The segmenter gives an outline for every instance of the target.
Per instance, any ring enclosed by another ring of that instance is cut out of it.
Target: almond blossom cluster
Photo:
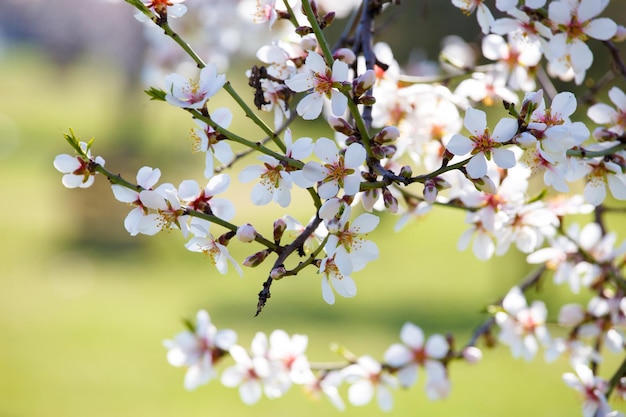
[[[231,329],[218,330],[212,323],[208,313],[202,309],[196,315],[195,323],[187,322],[188,329],[165,341],[164,346],[168,349],[167,358],[170,365],[186,368],[184,383],[186,389],[193,390],[218,378],[224,386],[238,389],[242,401],[249,405],[255,404],[264,396],[270,399],[280,398],[293,386],[299,386],[308,396],[325,397],[340,410],[346,409],[344,399],[339,389],[348,384],[347,397],[349,403],[356,406],[363,406],[375,400],[382,411],[390,411],[393,406],[393,391],[401,387],[408,388],[415,384],[422,372],[428,380],[425,389],[429,399],[446,398],[450,390],[450,382],[447,375],[447,363],[454,358],[474,363],[481,359],[481,351],[475,348],[467,348],[462,352],[453,352],[448,340],[441,335],[432,335],[426,340],[421,328],[408,321],[403,327],[400,336],[402,342],[391,345],[384,354],[385,361],[381,362],[368,355],[357,357],[344,351],[345,364],[331,369],[318,369],[309,362],[306,353],[309,337],[299,334],[290,335],[282,330],[275,330],[269,335],[259,332],[254,336],[249,349],[237,344],[237,334]],[[230,356],[232,364],[227,365],[218,364]],[[220,377],[217,366],[223,369]]]
[[[199,69],[194,75],[171,73],[146,93],[187,113],[192,121],[193,152],[205,154],[198,165],[205,179],[160,184],[161,170],[146,165],[138,170],[135,183],[105,169],[103,158],[91,156],[92,142],[84,143],[72,132],[65,137],[77,155],[59,155],[53,162],[67,188],[90,187],[97,173],[109,179],[115,199],[132,207],[123,224],[130,235],[151,235],[177,228],[186,240],[185,249],[204,254],[219,273],[245,275],[241,266],[266,268],[267,278],[256,300],[257,315],[265,308],[276,282],[300,274],[320,280],[322,301],[334,305],[337,297],[356,297],[359,273],[383,251],[370,236],[385,217],[398,216],[395,230],[445,207],[466,212],[464,231],[459,233],[458,250],[470,249],[482,261],[517,250],[537,270],[484,310],[489,314],[464,346],[451,335],[426,335],[419,326],[407,322],[400,331],[400,343],[391,344],[380,361],[370,354],[355,356],[344,348],[336,349],[346,362],[340,366],[311,366],[305,353],[309,338],[276,330],[268,336],[258,332],[249,349],[237,345],[234,330],[217,330],[203,310],[187,330],[166,343],[170,365],[186,368],[185,387],[192,390],[218,376],[216,364],[229,356],[234,363],[221,371],[222,384],[237,388],[245,404],[282,396],[295,384],[312,394],[325,396],[341,410],[345,400],[358,407],[376,401],[383,411],[392,410],[394,390],[411,387],[423,375],[427,398],[442,399],[451,393],[450,369],[455,361],[479,362],[483,352],[477,345],[493,333],[514,357],[532,361],[542,349],[548,363],[567,355],[573,370],[561,376],[565,386],[580,392],[584,417],[620,416],[612,400],[626,397],[626,362],[616,370],[604,370],[604,354],[623,354],[626,347],[626,242],[617,230],[610,230],[606,214],[623,212],[626,195],[626,96],[618,81],[625,81],[626,68],[616,44],[626,39],[626,28],[604,15],[610,0],[451,0],[451,5],[476,16],[483,38],[477,48],[456,37],[444,41],[438,67],[428,74],[409,75],[395,58],[391,45],[376,41],[371,29],[390,7],[402,7],[389,0],[346,1],[340,13],[352,12],[351,23],[332,48],[325,29],[336,22],[332,1],[240,1],[237,12],[249,23],[264,27],[271,39],[256,49],[257,64],[244,74],[220,74],[216,62],[205,63],[195,48],[170,26],[169,19],[188,19],[183,1],[155,1],[125,0],[139,10],[142,21],[170,37]],[[252,183],[251,204],[291,208],[296,187],[310,200],[309,220],[303,224],[289,213],[272,220],[270,237],[257,232],[265,229],[247,222],[235,222],[236,206],[226,196],[234,168],[239,170],[233,181]],[[550,282],[587,303],[572,302],[551,313],[543,299],[527,300],[526,292]],[[586,96],[579,93],[594,62],[593,46],[608,47],[614,65]],[[214,106],[212,97],[226,95],[259,128],[256,135],[243,137],[230,108]],[[317,119],[325,120],[328,133],[320,137],[296,130]],[[250,89],[243,95],[232,87],[229,78],[246,77]],[[251,248],[245,259],[235,259],[228,250],[231,243]],[[259,113],[272,113],[273,127],[268,126]],[[556,90],[554,78],[575,92]],[[338,388],[348,384],[346,397]],[[291,124],[299,117],[304,125]]]

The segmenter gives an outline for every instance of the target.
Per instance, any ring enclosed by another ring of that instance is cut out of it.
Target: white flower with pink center
[[[365,267],[367,262],[377,259],[379,255],[378,248],[374,242],[365,239],[368,233],[374,230],[378,224],[380,220],[377,216],[369,213],[364,213],[358,216],[352,223],[349,221],[350,215],[350,206],[342,206],[344,211],[339,217],[326,222],[326,226],[329,232],[328,238],[324,247],[328,257],[333,257],[335,265],[340,273],[344,276],[350,276],[352,272],[358,271]],[[320,213],[324,210],[323,206]],[[325,217],[322,213],[320,216]]]
[[[612,87],[608,94],[611,101],[615,106],[615,108],[603,103],[596,103],[589,108],[587,114],[594,122],[603,125],[608,125],[608,130],[617,134],[618,135],[622,135],[626,130],[626,95],[619,87]]]
[[[613,161],[601,159],[603,160],[588,160],[583,162],[582,168],[586,182],[584,190],[585,201],[593,205],[597,206],[603,203],[606,197],[606,188],[608,187],[613,197],[618,200],[626,200],[626,174],[624,171],[624,167]]]
[[[210,222],[200,219],[194,218],[191,223],[190,229],[195,236],[184,245],[188,250],[194,252],[202,253],[209,257],[212,263],[221,274],[226,274],[228,271],[228,263],[231,263],[240,276],[243,274],[241,268],[230,254],[228,248],[216,241],[209,231]]]
[[[88,188],[94,183],[94,171],[92,173],[91,164],[94,163],[104,167],[105,160],[99,156],[92,158],[85,142],[80,142],[80,146],[87,155],[87,161],[82,157],[65,154],[59,155],[54,160],[54,167],[60,172],[65,174],[62,178],[63,185],[68,188]]]
[[[193,130],[192,137],[194,144],[193,148],[194,152],[206,152],[204,178],[211,178],[214,174],[214,158],[224,165],[230,164],[235,157],[230,145],[224,136],[206,123],[198,119],[194,119],[195,123],[200,127]],[[213,121],[221,127],[226,129],[230,126],[232,119],[232,112],[227,108],[218,108],[213,111],[210,116]]]
[[[316,118],[321,114],[323,106],[323,98],[327,97],[331,99],[331,103],[332,113],[336,116],[340,116],[346,111],[348,99],[343,93],[338,90],[348,78],[349,66],[344,62],[339,60],[335,60],[332,67],[332,70],[327,67],[323,57],[310,50],[306,59],[304,72],[302,72],[285,81],[286,85],[292,90],[296,92],[305,92],[309,93],[305,97],[301,99],[296,108],[297,113],[306,120],[311,120]]]
[[[207,311],[202,310],[197,313],[194,331],[188,330],[180,333],[172,340],[165,340],[163,344],[168,350],[167,359],[171,366],[188,368],[184,380],[185,389],[192,390],[208,382],[217,375],[214,365],[227,353],[231,346],[236,343],[237,335],[234,331],[229,329],[218,330],[212,323]]]
[[[282,207],[287,207],[291,202],[291,190],[293,182],[301,188],[306,188],[310,187],[314,184],[306,178],[302,170],[299,170],[271,156],[266,155],[262,155],[257,158],[264,163],[262,166],[254,165],[246,167],[240,172],[239,180],[245,183],[255,180],[261,180],[253,189],[251,194],[252,202],[256,205],[263,205],[267,204],[273,200]],[[307,137],[301,138],[292,143],[291,129],[287,129],[284,136],[286,147],[285,156],[298,161],[309,157],[313,149],[312,139]]]
[[[372,399],[376,396],[377,402],[381,410],[386,411],[390,411],[393,407],[393,398],[391,390],[397,388],[397,380],[383,370],[382,365],[370,356],[363,356],[358,358],[357,362],[345,368],[341,371],[343,377],[345,381],[352,384],[348,390],[348,399],[350,403],[356,406],[363,406],[370,403]]]
[[[607,416],[611,409],[607,402],[605,395],[608,385],[606,381],[599,377],[595,376],[592,370],[587,365],[579,363],[575,367],[576,373],[565,373],[562,377],[564,382],[570,387],[581,393],[583,397],[583,417]]]
[[[166,183],[158,187],[154,190],[144,190],[139,193],[141,204],[152,212],[142,217],[138,228],[140,233],[147,235],[154,235],[164,229],[179,228],[186,238],[190,230],[187,222],[189,218],[181,204],[177,194],[177,190],[172,184]]]
[[[234,345],[230,348],[229,352],[236,364],[224,370],[221,377],[222,384],[228,387],[239,387],[239,393],[242,400],[245,404],[250,405],[257,403],[263,394],[264,382],[271,374],[269,360],[264,356],[264,352],[260,354],[253,353],[252,357],[242,346]],[[253,351],[257,351],[254,348],[255,342],[258,338],[253,339]]]
[[[581,84],[593,61],[593,53],[585,42],[588,38],[592,38],[605,41],[614,36],[617,30],[617,24],[609,18],[595,18],[609,5],[609,0],[561,0],[550,3],[548,10],[549,19],[558,27],[558,32],[550,40],[549,72],[567,80],[574,78],[576,84]]]
[[[470,153],[472,157],[466,166],[467,173],[472,178],[481,178],[487,174],[487,162],[492,156],[496,164],[501,168],[512,168],[516,163],[514,153],[510,150],[502,148],[503,144],[509,141],[516,134],[518,127],[517,120],[510,118],[503,118],[497,124],[493,133],[488,130],[485,112],[469,107],[466,112],[463,124],[470,133],[469,137],[458,134],[453,135],[446,148],[454,155],[462,156]]]
[[[205,105],[208,99],[214,95],[222,88],[225,83],[225,74],[218,75],[216,66],[210,63],[200,71],[199,79],[198,81],[186,78],[179,74],[173,73],[168,75],[165,80],[166,90],[166,94],[165,98],[168,103],[178,107],[196,109],[202,109]]]
[[[235,214],[235,207],[231,201],[223,198],[215,197],[217,195],[226,191],[230,183],[230,177],[226,174],[220,174],[211,178],[205,187],[201,188],[195,180],[186,180],[181,183],[178,190],[178,194],[179,198],[185,205],[191,209],[213,215],[227,221],[231,220]]]
[[[344,154],[340,153],[335,142],[327,138],[322,137],[315,142],[314,151],[315,155],[322,161],[322,164],[314,161],[308,162],[304,166],[303,171],[304,177],[310,181],[319,182],[318,193],[321,198],[328,199],[336,196],[341,188],[346,195],[355,195],[359,190],[361,179],[360,166],[364,163],[366,156],[365,149],[359,143],[354,143],[347,147]]]
[[[148,208],[143,205],[140,196],[140,191],[134,189],[130,189],[114,183],[111,187],[115,197],[119,201],[127,203],[136,207],[129,212],[124,222],[124,226],[131,236],[137,235],[140,231],[139,227],[142,219],[148,212]],[[161,174],[160,170],[145,166],[139,170],[136,177],[137,183],[142,189],[151,190],[154,185],[158,182]]]
[[[334,256],[332,257],[325,257],[321,262],[319,269],[319,271],[322,275],[322,294],[324,301],[331,305],[335,303],[335,298],[333,290],[342,297],[349,298],[354,297],[357,291],[355,281],[349,276],[341,273],[338,266],[336,265]]]
[[[446,375],[445,367],[441,361],[447,354],[450,347],[445,338],[441,335],[436,334],[426,339],[421,328],[413,324],[406,322],[401,329],[400,338],[403,343],[397,343],[390,346],[386,351],[384,355],[384,359],[387,364],[398,369],[397,376],[402,387],[410,387],[416,383],[418,378],[418,371],[421,366],[425,370],[429,379],[438,379]]]
[[[501,342],[507,345],[511,348],[511,352],[514,358],[522,357],[529,362],[536,355],[539,345],[548,346],[550,342],[550,337],[545,325],[547,314],[547,310],[545,304],[541,301],[534,301],[529,308],[525,298],[520,288],[516,286],[509,291],[503,300],[502,305],[503,311],[496,313],[495,319],[501,330],[498,337]]]
[[[464,14],[469,15],[475,11],[476,11],[476,17],[483,34],[488,34],[490,30],[490,27],[494,20],[494,18],[491,12],[488,7],[484,4],[484,0],[452,0],[452,4],[456,7],[462,10]]]
[[[278,18],[278,14],[275,7],[276,3],[276,0],[256,0],[256,8],[255,12],[253,16],[253,22],[259,24],[267,22],[269,25],[270,30]]]

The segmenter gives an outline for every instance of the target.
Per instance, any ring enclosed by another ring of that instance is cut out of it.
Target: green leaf
[[[166,92],[163,90],[153,87],[149,88],[151,89],[145,90],[143,91],[150,96],[150,99],[153,100],[165,101]]]

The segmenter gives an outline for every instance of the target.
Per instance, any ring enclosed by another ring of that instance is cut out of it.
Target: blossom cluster
[[[132,183],[105,169],[103,158],[91,156],[92,143],[83,143],[72,133],[65,136],[77,155],[59,155],[54,162],[66,187],[90,187],[97,173],[109,179],[115,199],[132,207],[123,224],[130,235],[154,235],[166,229],[180,229],[188,250],[205,254],[220,274],[227,274],[230,266],[243,276],[242,266],[255,268],[275,256],[258,299],[257,314],[265,307],[273,282],[311,270],[320,278],[322,300],[334,305],[336,295],[353,298],[358,291],[353,276],[379,257],[379,248],[369,236],[379,225],[381,217],[397,215],[396,230],[442,206],[466,211],[466,230],[460,234],[457,246],[484,261],[516,249],[537,272],[486,309],[492,315],[463,349],[455,351],[452,336],[431,335],[427,340],[421,328],[408,322],[401,330],[401,343],[391,345],[380,362],[370,356],[345,355],[345,367],[312,369],[305,355],[308,338],[279,331],[256,335],[249,350],[237,345],[235,331],[217,331],[206,312],[198,312],[195,325],[166,344],[170,364],[187,367],[185,387],[192,389],[216,376],[215,364],[228,355],[236,362],[221,375],[223,385],[239,388],[244,403],[255,403],[263,396],[279,398],[294,384],[325,395],[339,408],[345,407],[337,387],[347,382],[349,403],[365,405],[376,396],[380,408],[388,412],[393,404],[393,389],[413,386],[419,373],[426,372],[426,395],[433,400],[447,396],[451,386],[448,369],[452,360],[478,361],[482,352],[475,346],[479,337],[498,327],[498,341],[510,347],[513,357],[532,360],[543,347],[548,362],[567,354],[574,372],[562,375],[566,385],[582,393],[584,416],[617,416],[608,399],[626,397],[626,370],[618,370],[608,381],[597,374],[606,349],[623,355],[626,345],[626,242],[608,228],[604,214],[622,211],[626,193],[626,93],[608,77],[594,87],[591,99],[582,100],[572,92],[556,90],[551,79],[582,85],[594,61],[590,39],[607,45],[622,76],[626,70],[614,43],[626,40],[626,28],[603,15],[610,0],[496,0],[491,8],[485,0],[451,0],[466,14],[475,13],[483,36],[480,49],[488,64],[480,64],[470,44],[451,38],[442,47],[440,67],[427,77],[406,74],[389,45],[373,40],[370,26],[392,1],[344,2],[358,24],[331,49],[324,29],[335,21],[332,2],[260,0],[238,4],[239,15],[277,35],[255,51],[260,63],[246,72],[252,96],[248,101],[238,94],[214,61],[207,64],[169,24],[170,18],[188,18],[183,1],[127,1],[139,9],[141,20],[170,36],[200,69],[195,75],[172,73],[163,77],[163,89],[154,86],[146,93],[188,113],[195,124],[191,134],[194,152],[205,153],[202,169],[206,186],[190,179],[178,184],[160,183],[161,170],[144,165]],[[312,209],[307,224],[287,214],[273,220],[271,237],[263,236],[252,223],[234,223],[236,206],[224,196],[232,181],[225,170],[239,167],[238,182],[252,183],[251,204],[291,207],[294,186],[310,194]],[[549,329],[547,304],[538,299],[528,303],[524,292],[551,277],[555,285],[567,284],[566,291],[589,296],[587,305],[567,303],[558,312],[558,325],[568,336],[554,336]],[[225,92],[258,128],[264,138],[240,136],[230,108],[213,106],[212,97]],[[298,117],[306,121],[325,118],[330,134],[321,137],[299,136],[292,122]],[[228,251],[232,239],[253,248],[245,259],[237,261]],[[256,113],[273,113],[273,129]],[[569,219],[590,218],[594,221],[581,225]],[[235,154],[232,144],[249,150]],[[245,159],[249,153],[258,153],[256,160]]]
[[[428,397],[432,399],[446,398],[451,388],[447,370],[447,363],[454,358],[476,364],[483,355],[476,347],[467,347],[461,352],[453,352],[448,340],[444,336],[435,334],[426,339],[421,328],[409,322],[404,325],[400,334],[401,343],[392,344],[384,353],[384,363],[368,355],[357,357],[344,352],[345,364],[333,368],[315,369],[308,360],[306,353],[309,338],[305,335],[295,334],[291,336],[282,330],[274,330],[269,336],[259,331],[253,338],[249,350],[237,344],[237,334],[231,329],[219,330],[213,325],[207,312],[201,309],[196,315],[195,323],[189,323],[189,329],[164,342],[164,346],[168,349],[167,359],[171,365],[186,368],[184,383],[185,388],[192,390],[218,377],[217,365],[228,356],[235,362],[223,370],[220,380],[223,385],[238,389],[243,402],[250,405],[259,401],[264,396],[271,399],[282,397],[294,384],[300,386],[309,396],[318,397],[324,396],[341,411],[346,407],[339,389],[343,384],[348,384],[347,397],[350,404],[360,407],[369,403],[375,398],[378,405],[383,411],[390,411],[393,406],[393,391],[400,387],[408,388],[416,383],[420,374],[424,373],[427,380],[425,387]]]

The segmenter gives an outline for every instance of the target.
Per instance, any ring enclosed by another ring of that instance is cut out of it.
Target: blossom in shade
[[[490,30],[490,27],[494,20],[494,18],[491,12],[488,7],[484,4],[484,0],[452,0],[452,4],[456,7],[461,9],[466,15],[469,15],[475,11],[476,11],[476,17],[483,34],[488,34]]]
[[[615,106],[615,108],[604,103],[597,103],[593,105],[588,109],[587,114],[594,122],[603,125],[607,125],[608,130],[618,135],[623,134],[626,129],[626,95],[619,87],[613,87],[609,90],[608,94],[611,101]]]
[[[552,37],[549,43],[549,72],[566,80],[573,78],[577,84],[581,84],[585,77],[586,73],[593,61],[593,53],[585,42],[588,38],[592,38],[605,41],[614,36],[617,30],[617,24],[610,18],[595,18],[609,5],[609,0],[582,0],[578,1],[564,0],[550,2],[548,10],[548,17],[558,28],[558,32]]]

